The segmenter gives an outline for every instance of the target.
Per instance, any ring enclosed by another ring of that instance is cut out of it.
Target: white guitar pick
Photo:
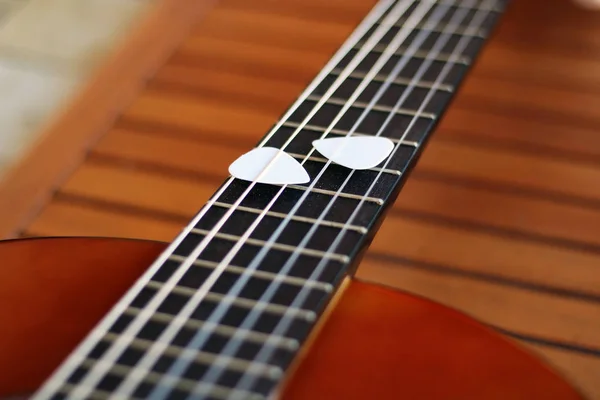
[[[313,141],[313,145],[319,152],[330,160],[336,163],[351,169],[367,169],[372,168],[378,165],[388,157],[394,147],[394,143],[389,139],[381,137],[355,136],[353,137],[343,137],[322,139]]]
[[[286,153],[279,149],[271,147],[261,147],[253,149],[249,152],[242,155],[229,166],[229,171],[232,176],[243,180],[269,184],[299,184],[309,182],[310,178],[307,172],[299,162]]]

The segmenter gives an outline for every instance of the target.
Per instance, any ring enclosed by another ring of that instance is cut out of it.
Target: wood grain
[[[439,126],[431,142],[376,237],[358,273],[361,278],[383,282],[445,303],[476,317],[541,356],[593,399],[600,399],[600,272],[600,135],[600,102],[599,15],[576,8],[570,1],[516,0]],[[20,217],[0,218],[1,233],[40,236],[63,235],[116,236],[170,240],[225,179],[229,162],[254,145],[325,63],[375,1],[223,0],[201,20],[197,19],[167,61],[155,70],[131,100],[102,121],[85,121],[73,112],[64,122],[72,131],[86,123],[90,146],[85,157],[73,151],[68,174],[40,173],[45,180],[32,191],[25,173],[24,186],[0,210],[8,215],[13,208]],[[43,162],[58,158],[55,147],[40,144]]]

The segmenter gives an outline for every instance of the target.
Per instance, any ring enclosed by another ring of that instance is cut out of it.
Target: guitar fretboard
[[[37,394],[37,399],[60,398],[160,398],[265,399],[279,386],[292,362],[342,280],[350,274],[414,164],[434,128],[448,106],[504,8],[506,0],[423,1],[380,1],[326,66],[259,144],[283,149],[302,164],[312,178],[308,184],[275,186],[229,178],[190,224]],[[383,136],[396,144],[389,158],[371,170],[351,170],[330,162],[315,151],[311,144],[314,139],[352,135]]]

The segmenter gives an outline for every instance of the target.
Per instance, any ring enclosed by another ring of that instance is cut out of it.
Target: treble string
[[[128,326],[123,334],[114,341],[112,346],[102,357],[102,361],[95,364],[92,373],[88,373],[79,386],[75,390],[73,394],[85,396],[88,390],[94,386],[115,361],[121,351],[125,349],[127,344],[141,328],[172,289],[176,283],[204,249],[208,243],[245,197],[256,182],[251,185],[232,207],[231,212],[222,217],[219,222],[178,268],[144,308]],[[136,367],[135,374],[129,374],[117,390],[120,396],[126,397],[135,387],[135,383],[143,378],[141,371],[148,370],[168,344],[167,338],[174,336],[182,321],[189,317],[195,308],[227,266],[227,262],[223,262],[211,274],[207,280],[175,318],[180,323],[172,323],[167,328],[148,350]],[[339,77],[336,84],[328,91],[321,101],[321,106],[341,83],[352,68],[361,61],[379,39],[384,35],[386,30],[379,27],[369,40],[369,45],[362,49],[345,69],[344,74]],[[386,17],[386,22],[390,20],[397,20],[396,14],[403,12],[402,5],[394,7],[394,11]],[[382,24],[382,27],[390,27],[391,23]],[[262,213],[261,218],[267,212],[268,208]],[[240,242],[240,246],[245,241],[244,237]],[[223,187],[218,193],[223,193]],[[163,256],[163,261],[169,256]],[[217,196],[213,196],[212,203]],[[149,280],[149,274],[146,279]],[[317,111],[313,110],[313,114]],[[195,220],[199,220],[198,216]]]
[[[413,55],[417,52],[424,41],[430,36],[431,32],[422,30],[413,40],[406,51],[390,73],[355,123],[347,135],[351,135],[362,122],[409,61]],[[240,326],[241,329],[233,335],[232,339],[239,340],[230,340],[221,353],[225,357],[235,354],[243,343],[244,329],[251,329],[261,315],[261,311],[254,307]],[[312,237],[322,219],[321,217],[312,227],[306,235],[296,251],[294,251],[277,275],[287,275],[299,256],[301,251]],[[269,248],[276,240],[278,235],[288,224],[296,210],[292,210],[280,225],[279,230],[274,233],[258,255],[254,259],[248,267],[249,271],[255,269],[264,259]],[[276,279],[271,282],[258,300],[258,304],[267,304],[279,289],[281,280]],[[213,364],[204,376],[202,381],[216,382],[225,369]],[[429,18],[427,23],[438,24],[450,8],[447,4],[436,8]],[[398,42],[402,42],[414,29],[409,20],[396,37]],[[337,196],[344,186],[342,185],[321,215],[326,214]],[[416,12],[413,16],[417,21],[429,12],[430,7],[422,10],[422,16]],[[328,160],[315,180],[320,177],[332,162]],[[336,125],[334,120],[325,131],[328,132]],[[360,93],[360,87],[355,90],[355,99]],[[191,347],[197,348],[199,343],[189,343]],[[353,104],[353,100],[351,96],[347,103]],[[237,294],[233,288],[228,293]],[[409,96],[411,88],[403,96]],[[350,179],[351,174],[346,178],[346,182]],[[240,282],[241,286],[245,282]]]
[[[452,67],[454,62],[459,58],[471,39],[465,35],[459,40],[448,61],[429,90],[415,117],[411,121],[389,159],[385,163],[383,168],[387,167],[392,157],[416,121],[419,115],[425,108]],[[264,346],[255,357],[250,367],[255,371],[257,367],[266,363],[272,355],[273,347]],[[270,335],[269,340],[283,337],[291,322],[290,318],[281,320]],[[245,391],[251,388],[256,379],[256,375],[246,374],[235,387],[234,391]],[[478,10],[469,24],[468,28],[479,28],[489,13],[490,8],[486,10]],[[430,54],[435,53],[434,57],[439,54],[450,38],[453,32],[445,33],[436,40],[436,44],[431,50]],[[421,66],[410,83],[411,90],[424,74],[433,61],[429,61]],[[303,288],[289,307],[300,308],[304,303],[309,289]],[[309,278],[317,280],[322,272],[328,260],[324,256]],[[379,136],[384,130],[393,117],[393,113],[398,109],[404,100],[402,97],[397,103],[376,135]],[[348,228],[343,228],[325,254],[332,254],[341,241]],[[466,17],[467,11],[456,13],[448,25],[456,24],[455,29]],[[351,224],[365,202],[363,198],[347,222]],[[317,221],[322,220],[335,200],[335,198],[330,201],[327,207],[321,214]],[[369,195],[382,172],[380,171],[365,195]],[[306,245],[312,233],[307,233],[302,245]],[[338,192],[342,190],[343,186],[347,183],[347,179]],[[477,0],[471,0],[473,4]],[[445,39],[440,41],[441,37]]]

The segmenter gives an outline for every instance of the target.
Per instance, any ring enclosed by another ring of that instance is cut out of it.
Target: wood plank
[[[231,137],[234,140],[251,138],[256,142],[276,121],[272,116],[257,109],[253,109],[248,106],[244,107],[180,95],[149,91],[144,91],[123,114],[125,118],[132,118],[162,124],[167,124],[178,127],[197,130],[204,134],[209,133]]]
[[[477,62],[477,75],[484,76],[492,76],[498,78],[527,83],[543,84],[548,86],[595,93],[600,89],[600,60],[589,58],[579,58],[533,49],[529,51],[521,51],[506,43],[495,41],[491,41],[484,49]]]
[[[262,0],[258,1],[236,0],[222,0],[222,7],[229,9],[241,9],[245,11],[252,11],[270,12],[278,16],[287,16],[291,15],[308,19],[339,22],[352,24],[357,20],[357,16],[363,15],[375,4],[375,0],[330,0],[326,2],[312,0],[299,2],[295,0]]]
[[[135,168],[120,167],[112,165],[105,165],[86,162],[62,185],[61,193],[69,194],[161,212],[166,212],[176,215],[191,216],[197,212],[217,189],[217,185],[201,184],[195,180],[183,178],[176,178],[172,176],[139,171]]]
[[[278,80],[246,75],[220,70],[201,68],[185,65],[167,65],[158,71],[150,83],[151,87],[157,87],[164,91],[187,92],[196,96],[214,99],[220,99],[224,102],[234,102],[244,104],[254,104],[269,110],[282,110],[293,103],[298,96],[304,89],[306,85],[286,80]],[[228,87],[225,92],[222,87]]]
[[[470,230],[447,226],[430,221],[421,221],[392,215],[382,225],[370,248],[371,252],[390,256],[399,262],[405,259],[417,261],[445,268],[481,274],[500,281],[504,279],[546,286],[552,288],[570,290],[575,297],[579,293],[583,298],[586,293],[591,297],[600,295],[600,277],[597,272],[598,255],[525,240],[518,238],[503,237],[476,230]]]
[[[357,273],[358,278],[402,289],[411,293],[431,299],[459,310],[483,322],[509,330],[553,340],[559,339],[582,346],[600,349],[600,336],[596,334],[600,329],[600,304],[562,298],[490,283],[435,273],[410,266],[403,268],[397,265],[367,258],[361,265]]]
[[[40,141],[7,175],[0,186],[0,238],[13,237],[21,227],[25,225],[45,203],[60,180],[77,166],[93,139],[102,133],[120,111],[138,92],[145,81],[145,77],[161,65],[186,33],[188,28],[213,4],[212,0],[193,1],[179,0],[161,0],[132,32],[122,46],[98,71],[88,85],[44,132]]]
[[[552,7],[543,7],[539,1],[521,1],[512,3],[496,35],[497,42],[505,43],[524,53],[530,51],[541,51],[553,54],[560,54],[575,58],[597,58],[599,42],[597,33],[598,27],[598,21],[596,13],[578,5],[576,1],[564,1],[552,2]],[[539,23],[531,23],[534,16]],[[556,26],[562,27],[557,31]]]
[[[471,142],[479,142],[483,140],[491,141],[494,145],[507,147],[509,145],[514,149],[529,150],[535,153],[546,151],[557,157],[569,156],[571,160],[585,158],[591,161],[600,161],[600,137],[595,129],[578,127],[568,123],[561,124],[542,119],[527,119],[508,113],[496,112],[491,107],[487,110],[475,110],[455,104],[444,116],[435,134],[437,138],[459,139]]]
[[[116,237],[155,240],[170,242],[181,231],[183,224],[176,223],[171,221],[140,217],[130,212],[121,212],[114,210],[103,209],[93,205],[59,199],[55,199],[44,210],[28,227],[27,236],[87,236]]]
[[[596,201],[600,200],[600,187],[597,183],[600,176],[600,169],[599,165],[579,164],[557,159],[529,154],[518,153],[504,149],[498,149],[483,147],[473,147],[463,143],[444,141],[432,141],[419,162],[419,172],[433,172],[485,182],[490,182],[516,186],[524,190],[539,190],[545,193],[554,193],[560,195],[575,196],[589,200]]]
[[[549,118],[567,118],[575,125],[582,124],[596,126],[600,125],[600,116],[598,112],[600,108],[600,100],[596,94],[592,93],[552,87],[547,85],[541,86],[503,79],[487,77],[472,73],[465,81],[460,90],[461,96],[457,98],[457,102],[493,104],[499,105],[508,110],[518,110],[522,113],[531,112]],[[522,95],[527,91],[527,96]]]
[[[190,171],[196,173],[200,176],[208,176],[223,181],[228,175],[228,167],[235,159],[248,150],[243,147],[223,143],[219,144],[214,142],[179,139],[176,134],[172,135],[159,135],[150,133],[146,131],[136,131],[121,128],[112,130],[100,140],[93,150],[94,155],[117,158],[135,164],[151,164],[181,171]],[[138,169],[145,168],[140,165]]]
[[[194,37],[211,37],[223,39],[263,44],[285,48],[314,51],[315,50],[327,52],[338,47],[345,40],[355,27],[359,20],[352,24],[301,18],[294,15],[281,15],[274,17],[272,12],[246,10],[239,8],[219,7],[208,15],[206,19],[196,26],[190,36]]]
[[[188,64],[207,66],[213,69],[222,69],[247,73],[259,76],[273,76],[283,79],[287,79],[307,85],[329,59],[333,55],[328,52],[284,48],[255,43],[241,42],[231,40],[219,39],[203,36],[188,38],[173,57],[173,64]]]

